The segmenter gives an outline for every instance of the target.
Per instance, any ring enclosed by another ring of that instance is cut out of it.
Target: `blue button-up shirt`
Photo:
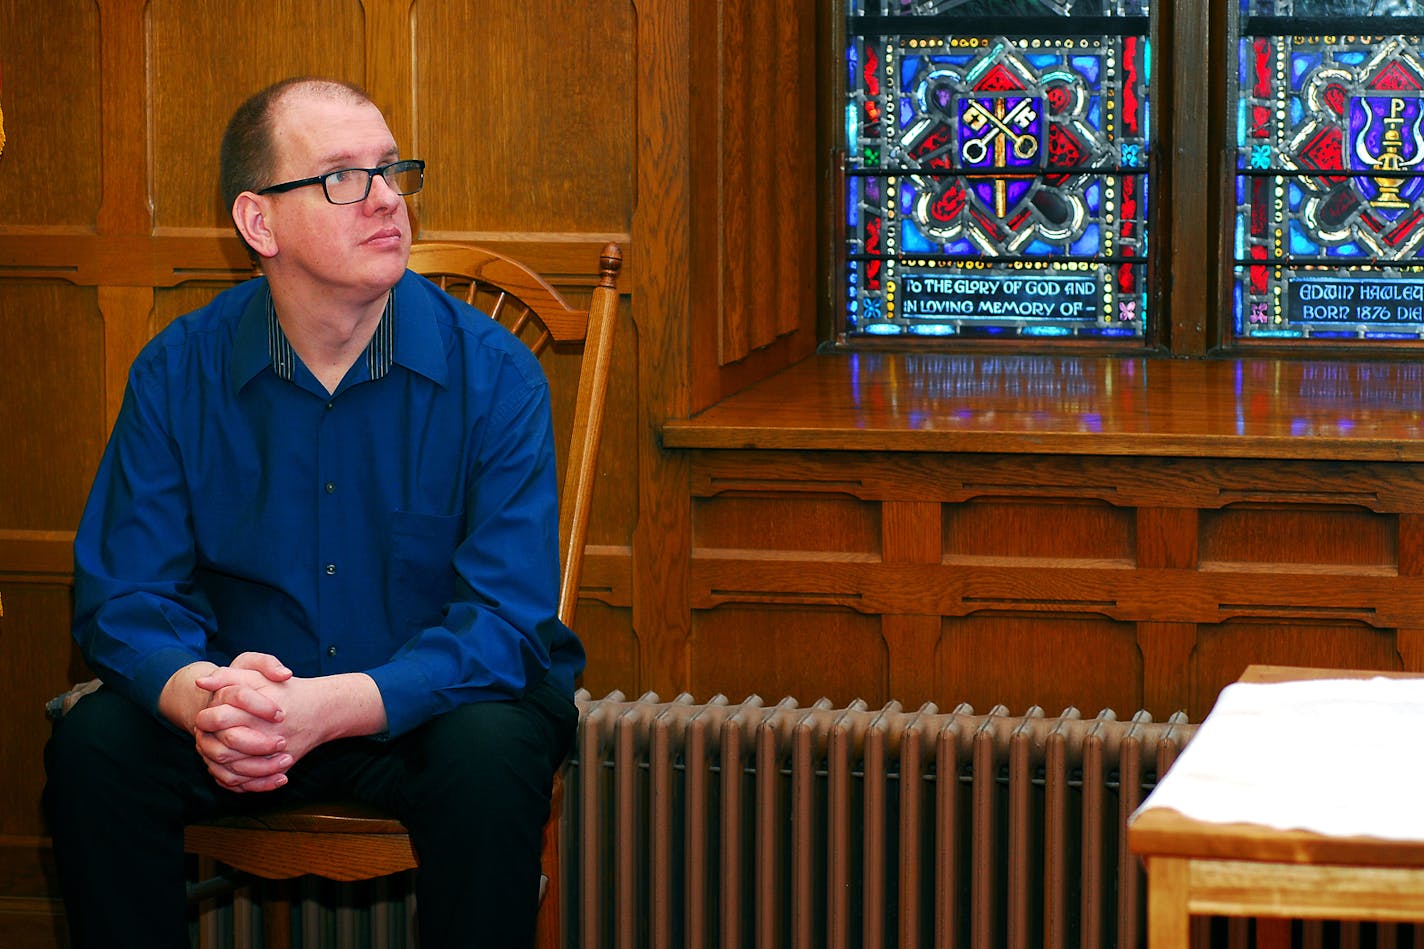
[[[244,650],[275,654],[300,677],[359,671],[372,675],[384,700],[389,735],[398,735],[461,703],[517,696],[549,674],[568,693],[585,658],[578,640],[556,617],[559,579],[556,470],[547,383],[534,355],[501,326],[411,272],[397,284],[374,345],[394,347],[357,361],[332,395],[269,331],[270,294],[264,279],[249,280],[167,327],[145,347],[131,369],[126,394],[80,525],[75,542],[75,637],[87,660],[108,684],[155,711],[164,684],[178,668],[205,658],[223,665]]]

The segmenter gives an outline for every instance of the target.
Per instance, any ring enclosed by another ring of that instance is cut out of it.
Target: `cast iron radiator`
[[[565,796],[564,912],[571,944],[589,947],[681,946],[930,947],[1133,947],[1144,943],[1144,880],[1138,859],[1127,850],[1123,824],[1196,729],[1180,715],[1158,724],[1144,711],[1123,722],[1110,711],[1086,719],[1072,708],[1052,718],[1037,709],[1016,717],[999,707],[979,715],[965,705],[946,714],[935,709],[869,708],[861,701],[839,709],[824,700],[806,708],[789,699],[768,707],[755,697],[734,705],[719,697],[702,704],[685,695],[664,703],[651,694],[631,702],[616,693],[600,700],[580,695],[582,722]]]

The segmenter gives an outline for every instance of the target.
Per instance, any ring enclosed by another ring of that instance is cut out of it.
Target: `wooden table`
[[[1424,921],[1424,843],[1361,837],[1337,837],[1302,831],[1283,831],[1255,824],[1206,823],[1165,808],[1148,808],[1135,815],[1129,827],[1129,848],[1144,859],[1148,876],[1149,949],[1186,949],[1189,943],[1190,914],[1298,919],[1370,920],[1399,922]],[[1251,666],[1240,681],[1268,682],[1315,678],[1370,677],[1389,673]],[[1288,935],[1288,927],[1267,930],[1278,939]]]

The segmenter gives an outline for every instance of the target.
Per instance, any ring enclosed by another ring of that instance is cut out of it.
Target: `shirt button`
[[[325,406],[326,410],[331,411],[334,407],[334,402],[328,401]]]
[[[335,575],[337,569],[335,564],[327,564],[325,568],[325,573],[329,576]]]
[[[332,645],[327,648],[326,653],[328,657],[335,657],[337,653],[337,647],[334,645]]]
[[[336,488],[335,483],[331,481],[327,481],[324,486],[326,493],[331,494],[335,492]]]

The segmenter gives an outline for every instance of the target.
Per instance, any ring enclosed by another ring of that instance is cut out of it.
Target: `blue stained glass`
[[[860,209],[861,203],[860,180],[852,178],[847,182],[847,224],[853,230],[858,228],[860,224]]]
[[[1070,247],[1070,253],[1087,256],[1095,255],[1101,248],[1101,236],[1098,224],[1094,224],[1087,227],[1082,238]]]
[[[903,215],[909,215],[912,211],[915,202],[919,196],[918,192],[910,183],[905,183],[900,186],[899,193],[899,212]]]
[[[1301,256],[1311,256],[1318,252],[1318,246],[1302,232],[1297,222],[1292,222],[1289,233],[1290,239],[1290,248],[1292,253]]]
[[[1349,66],[1359,66],[1365,63],[1370,54],[1364,51],[1359,51],[1355,52],[1346,52],[1337,54],[1334,58],[1337,63]]]
[[[1301,88],[1301,81],[1309,72],[1320,65],[1322,57],[1318,54],[1292,56],[1291,64],[1292,88],[1297,90]]]
[[[900,223],[900,237],[902,250],[906,253],[934,253],[939,250],[935,244],[927,240],[911,220],[902,219]]]
[[[1089,211],[1095,214],[1099,212],[1101,205],[1101,188],[1098,182],[1095,181],[1084,189],[1084,199]],[[1090,226],[1096,231],[1097,224]]]
[[[1082,56],[1073,56],[1070,61],[1074,70],[1090,83],[1096,86],[1100,78],[1100,62],[1096,57]]]

